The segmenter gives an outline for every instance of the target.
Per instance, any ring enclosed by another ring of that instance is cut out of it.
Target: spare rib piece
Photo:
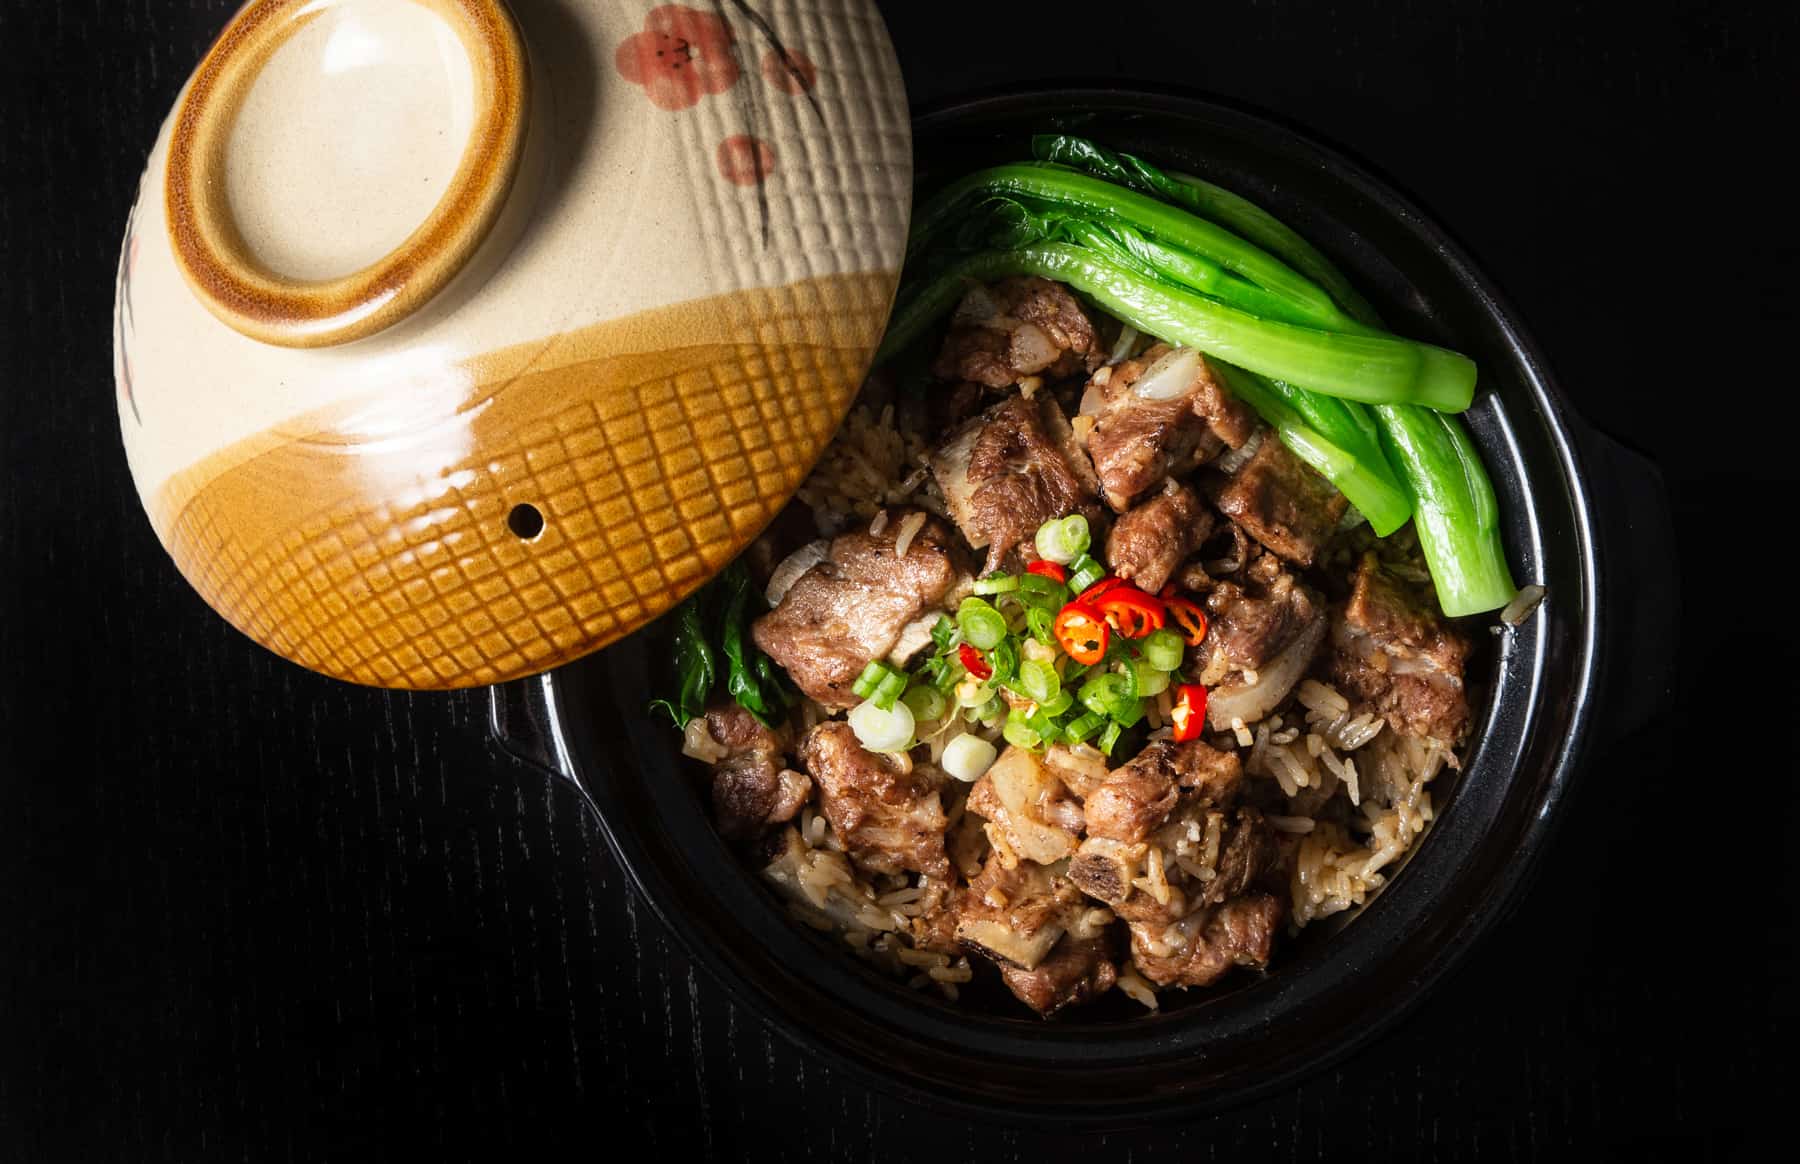
[[[970,790],[966,810],[987,820],[987,833],[996,848],[1004,848],[1025,859],[1046,865],[1073,855],[1083,823],[1082,806],[1070,796],[1060,777],[1037,753],[1010,745]]]
[[[811,784],[806,776],[785,767],[784,746],[777,734],[756,720],[749,712],[732,701],[709,706],[704,717],[709,734],[726,753],[715,765],[712,783],[712,800],[719,833],[729,838],[751,837],[770,825],[792,819],[811,793]]]
[[[1210,986],[1236,966],[1266,968],[1276,931],[1286,914],[1282,897],[1267,893],[1249,893],[1214,907],[1202,907],[1168,927],[1152,922],[1132,922],[1132,960],[1146,979],[1159,986]]]
[[[1456,744],[1467,731],[1470,716],[1463,674],[1470,648],[1467,640],[1450,628],[1430,605],[1430,600],[1384,568],[1373,553],[1365,553],[1358,567],[1351,596],[1332,618],[1331,678],[1348,698],[1370,704],[1398,731]]]
[[[1198,740],[1177,744],[1153,740],[1139,755],[1116,770],[1086,800],[1087,834],[1069,867],[1069,878],[1087,894],[1114,907],[1129,920],[1160,919],[1165,923],[1185,910],[1185,895],[1178,892],[1168,901],[1151,901],[1133,885],[1148,869],[1153,844],[1165,850],[1158,856],[1168,878],[1182,879],[1175,861],[1179,837],[1160,835],[1170,829],[1184,834],[1187,821],[1203,821],[1207,813],[1229,807],[1236,798],[1242,781],[1242,763],[1234,753],[1222,752]]]
[[[1097,523],[1096,483],[1060,408],[1047,393],[1029,399],[1021,395],[1010,396],[953,432],[931,459],[932,470],[952,516],[971,546],[988,550],[984,573],[1002,568],[1017,547],[1029,544],[1044,521],[1080,513]]]
[[[1347,499],[1317,472],[1290,452],[1278,438],[1264,438],[1249,461],[1236,471],[1214,498],[1219,511],[1243,527],[1256,541],[1282,557],[1301,566],[1310,566],[1335,530],[1348,505]]]
[[[1266,554],[1242,570],[1243,582],[1217,582],[1205,600],[1210,626],[1204,646],[1208,654],[1201,680],[1213,687],[1208,706],[1208,724],[1215,730],[1229,729],[1234,718],[1250,724],[1264,717],[1281,702],[1305,673],[1325,636],[1326,617],[1320,597],[1282,569],[1276,558]]]
[[[1282,858],[1277,836],[1257,808],[1241,806],[1230,816],[1211,879],[1204,882],[1197,900],[1202,906],[1216,905],[1245,893],[1277,867]]]
[[[1112,573],[1153,594],[1161,590],[1182,563],[1211,533],[1215,523],[1213,514],[1192,491],[1171,479],[1166,481],[1161,491],[1136,505],[1117,520],[1106,542],[1106,559]]]
[[[947,823],[941,804],[935,770],[922,766],[909,769],[905,760],[864,750],[847,723],[833,720],[819,724],[802,739],[799,750],[801,760],[819,788],[821,808],[856,865],[867,872],[892,874],[909,871],[946,879],[951,871],[943,842]]]
[[[825,559],[794,580],[776,608],[753,622],[752,638],[810,698],[830,707],[851,707],[860,701],[851,688],[869,661],[887,655],[908,625],[928,610],[936,609],[957,578],[961,556],[946,525],[929,517],[911,541],[904,558],[895,553],[898,532],[905,524],[906,511],[894,511],[880,535],[858,531],[833,538]]]
[[[1000,974],[1010,990],[1042,1017],[1047,1017],[1066,1006],[1082,1004],[1100,996],[1113,987],[1117,980],[1117,969],[1112,959],[1112,940],[1104,931],[1083,941],[1068,933],[1035,968],[1027,969],[1002,965]]]
[[[1241,447],[1256,429],[1256,415],[1229,393],[1201,355],[1185,349],[1178,357],[1167,345],[1158,343],[1138,357],[1098,371],[1090,381],[1080,412],[1093,420],[1085,442],[1109,506],[1122,512],[1168,477],[1181,474],[1213,458],[1223,447]],[[1192,378],[1166,395],[1159,388],[1156,399],[1146,399],[1133,388],[1147,375],[1162,379],[1156,364],[1166,356],[1192,365]]]
[[[1028,970],[1037,966],[1067,930],[1076,913],[1088,908],[1081,894],[1067,879],[1032,861],[1021,860],[1009,869],[1000,853],[994,853],[960,896],[961,904],[954,936],[962,946],[1002,964]]]
[[[1039,277],[1017,277],[970,289],[957,309],[943,346],[931,369],[939,379],[970,381],[996,390],[1033,376],[1058,377],[1082,375],[1098,366],[1103,357],[1093,325],[1066,286]]]
[[[1216,750],[1198,739],[1182,743],[1160,740],[1150,742],[1139,754],[1110,774],[1105,782],[1086,799],[1085,816],[1087,835],[1137,843],[1167,820],[1183,789],[1195,789],[1203,802],[1212,805],[1228,804],[1235,795],[1243,771],[1237,755]]]

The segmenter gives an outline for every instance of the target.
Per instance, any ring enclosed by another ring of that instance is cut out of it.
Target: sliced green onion
[[[1042,710],[1052,716],[1059,716],[1070,709],[1075,702],[1073,693],[1065,687],[1060,690],[1050,699],[1040,704]]]
[[[1064,738],[1074,743],[1084,742],[1096,734],[1108,721],[1104,715],[1092,712],[1087,712],[1064,725],[1061,730]]]
[[[970,685],[965,689],[959,681],[956,697],[957,706],[965,708],[981,708],[994,699],[995,691],[994,683],[990,680]]]
[[[1137,692],[1140,697],[1152,697],[1161,693],[1168,688],[1170,680],[1169,672],[1152,666],[1146,661],[1140,661],[1133,666],[1137,684]]]
[[[1027,623],[1032,637],[1037,641],[1047,646],[1054,646],[1056,642],[1053,627],[1056,609],[1047,607],[1032,607],[1027,610]]]
[[[896,697],[904,690],[906,676],[878,660],[871,660],[853,683],[852,692],[858,697],[877,700],[883,710],[890,710]],[[893,686],[897,678],[899,686]]]
[[[941,653],[951,648],[956,642],[957,628],[955,623],[948,615],[940,615],[934,624],[931,633],[934,646],[937,651]]]
[[[949,706],[945,695],[930,685],[915,684],[906,690],[902,700],[913,713],[916,721],[921,722],[934,721],[942,718]]]
[[[1109,714],[1114,723],[1125,728],[1133,727],[1142,719],[1145,711],[1144,700],[1140,697],[1134,697],[1112,709]]]
[[[1089,526],[1085,515],[1075,514],[1066,517],[1045,522],[1037,532],[1035,540],[1036,549],[1041,557],[1066,566],[1088,549],[1091,542]]]
[[[1069,581],[1069,589],[1078,595],[1105,577],[1105,570],[1099,563],[1083,555],[1080,566],[1071,570]]]
[[[1137,676],[1108,672],[1090,678],[1080,689],[1078,697],[1084,707],[1114,719],[1134,722],[1142,713],[1141,701],[1137,697]]]
[[[1085,681],[1076,693],[1080,703],[1091,712],[1106,715],[1107,699],[1116,697],[1122,681],[1110,674],[1100,674]]]
[[[1176,670],[1183,660],[1186,644],[1181,636],[1163,627],[1153,632],[1142,641],[1140,648],[1144,662],[1154,669],[1166,672]]]
[[[1052,665],[1032,658],[1019,663],[1018,678],[1019,691],[1031,700],[1041,705],[1052,699],[1061,691],[1061,681]]]
[[[958,609],[957,622],[965,641],[979,649],[990,650],[999,644],[1008,632],[1007,620],[993,606],[979,598],[971,597],[963,600]]]
[[[1097,742],[1098,749],[1109,758],[1123,730],[1118,722],[1107,723]]]
[[[1014,682],[1020,665],[1020,640],[1008,634],[988,652],[988,661],[994,672],[990,680],[996,684]]]
[[[1067,587],[1051,578],[1035,574],[1027,574],[1020,577],[1017,598],[1029,608],[1038,607],[1049,607],[1053,615],[1067,600]]]
[[[1020,579],[1014,575],[996,574],[976,581],[973,585],[973,593],[977,595],[997,595],[1016,590],[1020,587]]]
[[[851,710],[847,718],[850,726],[864,748],[872,751],[891,752],[904,750],[911,744],[916,726],[912,711],[902,702],[887,709],[881,708],[872,700],[867,700]]]
[[[1015,709],[1008,715],[1003,730],[1003,737],[1009,744],[1029,749],[1038,747],[1041,741],[1040,734],[1030,726],[1021,712]]]
[[[1025,722],[1038,736],[1041,742],[1046,745],[1054,743],[1058,737],[1060,730],[1050,715],[1040,709],[1025,717]]]
[[[998,754],[992,743],[972,734],[964,733],[955,737],[945,746],[940,765],[944,771],[959,781],[972,783],[980,778],[994,763]]]
[[[904,673],[894,672],[878,684],[872,698],[885,710],[891,708],[895,700],[899,699],[907,689],[908,678]]]

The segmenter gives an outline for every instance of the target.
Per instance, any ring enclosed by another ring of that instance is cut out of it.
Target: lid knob
[[[518,168],[528,116],[528,75],[523,38],[503,0],[256,0],[237,14],[208,53],[176,112],[166,177],[167,224],[172,253],[190,288],[214,316],[255,341],[291,347],[319,347],[357,340],[391,326],[423,306],[461,270],[496,221]]]

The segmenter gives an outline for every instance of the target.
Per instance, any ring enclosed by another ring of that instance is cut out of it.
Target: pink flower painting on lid
[[[673,111],[694,107],[704,95],[723,93],[737,81],[740,71],[732,50],[734,36],[729,26],[716,15],[677,4],[657,6],[647,14],[643,29],[620,43],[615,55],[615,67],[626,80],[643,87],[652,103],[661,109]]]
[[[721,176],[733,184],[744,186],[758,185],[775,169],[775,155],[772,145],[751,135],[734,135],[723,140],[717,149],[715,159]]]
[[[796,96],[810,92],[817,84],[817,68],[806,55],[798,51],[778,46],[767,51],[762,59],[761,70],[768,82],[784,92]]]

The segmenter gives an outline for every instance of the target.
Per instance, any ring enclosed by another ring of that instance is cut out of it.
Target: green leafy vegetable
[[[733,562],[714,585],[723,585],[724,603],[720,631],[723,650],[728,662],[727,691],[737,702],[766,726],[772,726],[785,711],[788,700],[777,669],[771,660],[750,641],[748,626],[751,618],[767,609],[760,593],[756,592],[747,571],[741,562]]]
[[[1424,409],[1386,405],[1376,409],[1388,453],[1403,474],[1413,498],[1415,525],[1442,609],[1454,618],[1504,607],[1517,593],[1500,538],[1498,507],[1493,488],[1469,436],[1459,420]]]
[[[1375,312],[1340,271],[1302,236],[1254,203],[1222,187],[1190,175],[1164,171],[1132,155],[1104,149],[1091,141],[1068,135],[1037,135],[1032,138],[1033,155],[1040,160],[1071,166],[1183,206],[1230,229],[1279,258],[1323,288],[1349,314],[1367,324],[1379,325]]]
[[[1270,377],[1304,385],[1310,390],[1375,403],[1415,403],[1446,411],[1466,410],[1473,396],[1476,368],[1465,356],[1431,345],[1382,336],[1337,334],[1256,317],[1181,287],[1147,280],[1139,273],[1089,249],[1059,242],[965,257],[915,291],[897,310],[876,359],[883,360],[900,352],[936,320],[949,313],[969,285],[1015,275],[1036,275],[1068,284],[1123,321],[1167,341],[1195,348]]]
[[[704,587],[687,598],[677,610],[673,649],[678,691],[676,698],[652,701],[650,709],[668,714],[678,728],[685,729],[690,720],[703,712],[718,678],[720,653],[724,655],[727,693],[766,726],[774,726],[791,700],[783,675],[773,661],[752,643],[748,629],[750,621],[767,607],[741,562],[734,562]]]
[[[1149,278],[1176,283],[1262,318],[1354,334],[1384,334],[1342,313],[1334,306],[1299,303],[1236,275],[1215,262],[1186,250],[1158,241],[1125,222],[1106,217],[1093,218],[1053,204],[1029,205],[1018,199],[995,195],[980,202],[972,209],[969,221],[955,233],[956,246],[965,251],[1014,249],[1045,242],[1063,242],[1083,246]]]
[[[1065,168],[1025,163],[997,166],[977,171],[949,184],[915,212],[908,259],[956,223],[969,204],[997,194],[1084,212],[1084,216],[1119,219],[1164,243],[1192,252],[1296,305],[1334,313],[1338,310],[1321,288],[1268,253],[1189,211],[1102,179]]]
[[[703,623],[700,596],[698,592],[681,605],[677,613],[673,644],[678,693],[673,700],[655,700],[650,705],[651,710],[667,713],[678,729],[685,730],[689,720],[702,713],[716,677],[716,660],[713,650],[708,644]]]
[[[1037,162],[991,167],[952,183],[919,209],[909,246],[908,281],[877,360],[892,360],[953,306],[970,284],[1015,275],[1036,275],[1065,283],[1133,329],[1238,366],[1232,387],[1275,428],[1286,445],[1334,483],[1384,537],[1413,517],[1446,614],[1470,614],[1502,606],[1515,593],[1499,536],[1494,489],[1462,424],[1441,414],[1463,412],[1472,400],[1476,368],[1465,356],[1380,332],[1381,318],[1336,267],[1289,226],[1242,196],[1193,176],[1169,171],[1073,135],[1038,135],[1031,143]]]

